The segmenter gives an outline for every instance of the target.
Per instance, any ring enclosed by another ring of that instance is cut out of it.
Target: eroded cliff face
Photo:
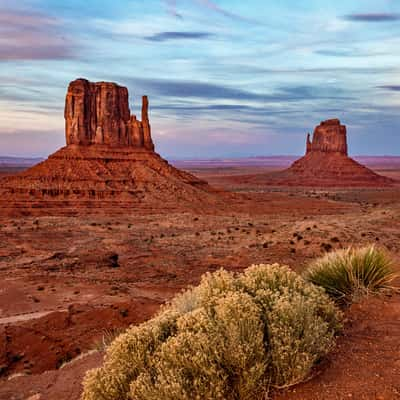
[[[346,126],[341,124],[339,119],[331,119],[322,122],[315,128],[312,141],[310,139],[310,134],[307,135],[306,154],[313,152],[336,153],[342,154],[346,156],[348,155],[347,138]]]
[[[141,147],[154,151],[148,114],[148,100],[146,96],[143,97],[142,114],[142,121],[137,120],[135,116],[130,114],[128,92],[126,88],[110,82],[101,82],[93,83],[83,79],[77,79],[69,84],[65,105],[65,124],[66,144],[85,145],[99,144],[114,147],[124,147],[128,146]]]

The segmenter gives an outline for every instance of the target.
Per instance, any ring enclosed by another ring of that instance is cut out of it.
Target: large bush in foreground
[[[222,270],[204,276],[200,285],[179,295],[153,319],[136,327],[131,328],[117,338],[108,348],[103,367],[89,372],[84,381],[84,400],[118,400],[122,399],[145,400],[163,399],[170,400],[208,399],[235,400],[246,400],[262,398],[270,386],[280,387],[295,384],[306,377],[314,363],[328,352],[334,342],[334,335],[340,324],[340,313],[322,289],[309,283],[288,268],[276,265],[254,265],[238,276]]]
[[[323,287],[328,294],[334,299],[341,302],[350,302],[365,294],[391,288],[391,284],[396,275],[393,270],[391,260],[384,250],[371,245],[363,248],[352,248],[337,251],[327,254],[321,258],[316,260],[305,270],[304,275],[305,279],[316,285]]]

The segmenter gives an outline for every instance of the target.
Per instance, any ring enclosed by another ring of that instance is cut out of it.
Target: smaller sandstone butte
[[[82,209],[86,212],[90,209],[105,210],[116,212],[138,210],[145,211],[195,208],[200,211],[203,207],[215,206],[219,201],[219,194],[205,182],[186,172],[175,168],[154,151],[148,112],[149,108],[148,97],[142,96],[141,122],[130,112],[127,88],[108,82],[93,83],[83,79],[77,79],[69,84],[65,104],[65,124],[66,146],[49,156],[48,159],[17,175],[4,177],[0,181],[0,208],[11,214],[16,210],[26,213],[31,213],[35,210],[43,210],[56,209],[62,212],[75,213]]]
[[[318,126],[314,130],[312,143],[310,140],[310,134],[307,135],[306,155],[311,152],[336,153],[339,153],[348,157],[347,137],[346,126],[342,125],[338,119],[332,119],[330,120],[324,121]]]
[[[92,83],[85,79],[77,79],[69,84],[65,105],[65,123],[66,145],[74,144],[79,145],[101,144],[116,147],[132,146],[137,147],[143,147],[149,150],[155,150],[151,137],[151,131],[148,114],[148,101],[147,96],[143,96],[142,103],[142,121],[137,120],[135,116],[130,114],[127,88],[108,82]]]
[[[377,174],[371,170],[357,162],[348,156],[347,134],[346,126],[341,124],[339,119],[331,119],[322,122],[315,129],[311,140],[310,134],[307,135],[306,142],[306,152],[305,156],[294,162],[287,170],[277,173],[271,174],[267,178],[264,174],[264,179],[272,186],[332,187],[379,187],[391,185],[396,182],[391,179]]]

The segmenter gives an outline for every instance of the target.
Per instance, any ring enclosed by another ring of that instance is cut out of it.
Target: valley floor
[[[195,210],[183,213],[165,213],[159,212],[137,213],[133,210],[120,215],[103,212],[72,217],[62,216],[0,217],[0,400],[40,399],[79,400],[81,381],[85,371],[101,364],[103,343],[132,323],[138,323],[151,317],[162,303],[187,286],[198,283],[202,273],[222,268],[239,272],[254,263],[284,263],[300,272],[309,261],[331,249],[375,243],[386,248],[396,260],[396,268],[400,270],[400,188],[324,190],[251,186],[244,177],[256,172],[251,169],[194,168],[190,171],[211,184],[238,193],[225,210]],[[389,296],[372,297],[355,304],[346,313],[347,320],[344,331],[330,357],[314,371],[314,376],[306,383],[274,393],[274,398],[278,400],[400,399],[400,294]],[[389,170],[390,177],[400,176],[397,170]]]

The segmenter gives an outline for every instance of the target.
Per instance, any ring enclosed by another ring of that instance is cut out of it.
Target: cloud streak
[[[380,89],[385,89],[390,91],[399,92],[400,92],[400,85],[383,85],[376,87]]]
[[[251,19],[239,14],[230,12],[219,6],[213,1],[209,0],[197,0],[197,2],[209,9],[228,18],[239,21],[253,24],[258,22],[252,19]]]
[[[183,19],[183,16],[177,10],[176,0],[166,0],[167,9],[169,14],[178,19]]]
[[[217,84],[213,84],[204,82],[192,81],[168,80],[133,78],[122,78],[121,81],[127,82],[131,82],[133,86],[139,86],[144,90],[160,96],[172,97],[186,99],[194,98],[208,100],[256,101],[265,103],[272,102],[286,102],[321,99],[340,99],[345,100],[351,98],[343,95],[339,89],[332,89],[316,86],[299,85],[278,87],[272,94],[262,94]]]
[[[359,14],[349,14],[344,16],[344,19],[349,21],[360,22],[370,22],[374,23],[378,22],[392,22],[400,20],[400,14],[394,13],[361,13]]]
[[[0,61],[33,60],[56,60],[69,58],[73,58],[74,48],[72,42],[65,37],[61,32],[61,23],[58,19],[39,13],[28,13],[12,10],[0,9]]]
[[[215,35],[207,32],[178,32],[168,31],[166,32],[162,32],[149,36],[145,37],[145,39],[150,41],[157,42],[161,42],[175,40],[197,40],[206,39]]]

